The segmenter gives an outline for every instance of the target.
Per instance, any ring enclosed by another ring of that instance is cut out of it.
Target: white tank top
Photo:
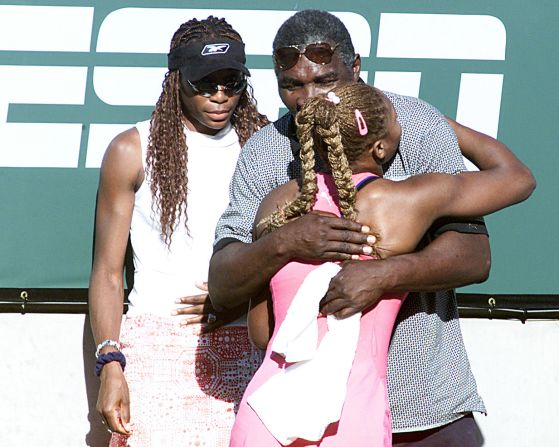
[[[150,188],[150,180],[147,175],[135,196],[130,232],[134,258],[134,286],[128,297],[130,304],[127,316],[132,317],[146,312],[162,316],[171,316],[171,311],[179,307],[175,302],[178,297],[205,293],[196,287],[194,283],[207,281],[208,268],[211,255],[215,227],[218,219],[227,206],[229,185],[240,150],[238,137],[233,127],[229,125],[214,136],[185,130],[188,152],[188,190],[187,194],[188,234],[183,216],[176,226],[169,248],[161,236],[160,215],[152,209],[152,196]],[[145,169],[150,120],[135,124],[140,136],[142,150],[142,158]]]

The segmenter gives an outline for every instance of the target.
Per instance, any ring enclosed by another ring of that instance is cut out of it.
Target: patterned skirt
[[[118,434],[112,434],[110,447],[207,446],[215,447],[228,446],[230,434],[236,413],[246,387],[261,363],[262,355],[249,341],[246,326],[229,326],[220,328],[208,334],[199,335],[199,325],[189,325],[182,327],[177,320],[149,315],[142,315],[124,320],[121,332],[122,351],[128,360],[125,375],[129,386],[131,421],[134,433],[129,437]]]

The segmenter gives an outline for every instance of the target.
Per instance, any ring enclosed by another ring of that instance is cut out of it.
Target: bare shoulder
[[[117,162],[134,162],[141,161],[141,145],[139,133],[137,129],[133,127],[117,135],[110,143],[105,153],[103,160],[103,164]]]
[[[441,210],[445,210],[448,199],[453,193],[453,176],[446,174],[423,174],[400,181],[393,181],[386,179],[380,179],[369,184],[358,193],[357,200],[358,217],[359,221],[370,226],[378,236],[377,250],[383,258],[394,255],[413,251],[425,233],[431,225],[434,219],[442,215]]]
[[[266,195],[259,208],[257,215],[257,219],[261,219],[266,217],[285,205],[289,202],[295,199],[296,196],[299,191],[299,186],[297,180],[292,180],[287,183],[276,188]]]
[[[402,189],[398,182],[383,178],[379,178],[372,182],[371,182],[357,192],[357,209],[363,209],[368,208],[372,205],[378,206],[381,203],[385,202],[391,196],[397,193]]]
[[[267,194],[262,201],[257,212],[255,219],[255,234],[259,234],[261,231],[256,231],[256,227],[258,222],[267,217],[290,202],[295,199],[299,190],[299,185],[296,180],[292,180],[274,189]]]
[[[104,155],[101,168],[102,176],[110,176],[108,177],[120,176],[124,180],[131,180],[135,183],[143,181],[143,168],[141,142],[138,130],[134,127],[127,130],[117,135],[110,143]]]
[[[362,189],[358,195],[358,201],[368,206],[374,204],[381,204],[385,203],[391,205],[413,203],[420,205],[429,197],[437,198],[445,192],[447,188],[451,186],[454,176],[448,174],[434,173],[430,173],[410,177],[404,180],[398,181],[383,178],[376,181],[372,182]]]

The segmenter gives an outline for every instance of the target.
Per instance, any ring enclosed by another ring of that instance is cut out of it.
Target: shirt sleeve
[[[402,128],[402,134],[398,154],[388,167],[387,177],[403,178],[413,175],[435,172],[454,174],[466,170],[455,133],[441,112],[426,102],[417,98],[406,97],[391,94],[389,97],[393,102],[398,114],[398,119]]]
[[[257,159],[258,149],[258,141],[253,136],[245,145],[241,151],[229,188],[229,204],[217,223],[214,244],[214,252],[226,245],[226,242],[231,242],[235,240],[246,243],[252,242],[252,232],[253,222],[260,203],[271,188],[267,187],[267,183],[259,168],[263,165]]]
[[[441,116],[436,121],[435,125],[424,134],[421,143],[421,151],[423,156],[420,159],[419,168],[421,173],[442,172],[451,174],[455,174],[464,171],[465,167],[462,155],[459,148],[456,136],[445,118]]]

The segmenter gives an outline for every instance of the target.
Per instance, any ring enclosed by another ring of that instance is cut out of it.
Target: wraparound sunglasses
[[[204,97],[211,97],[221,90],[228,96],[234,96],[239,94],[247,87],[247,81],[245,77],[222,84],[201,80],[199,81],[194,81],[186,80],[187,83],[195,93]]]

